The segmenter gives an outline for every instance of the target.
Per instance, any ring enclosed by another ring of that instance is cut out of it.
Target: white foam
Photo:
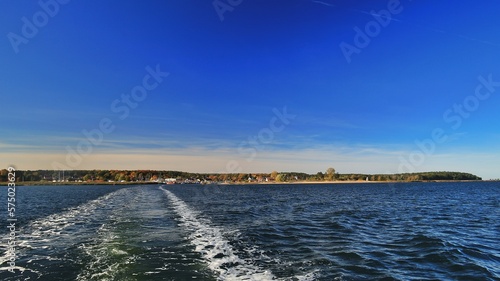
[[[320,271],[318,268],[317,270],[316,270],[312,272],[306,273],[302,275],[295,275],[294,278],[295,280],[300,281],[313,281],[318,279],[318,275]]]
[[[117,237],[113,232],[113,230],[109,227],[102,227],[98,232],[99,238],[88,245],[82,244],[78,247],[91,259],[86,264],[85,268],[80,272],[76,279],[77,281],[98,280],[116,280],[116,275],[123,271],[126,264],[133,264],[136,258],[134,255],[130,255],[125,251],[118,248],[120,245],[114,241]]]
[[[26,268],[18,266],[12,266],[14,267],[7,266],[9,267],[0,267],[0,272],[3,271],[8,271],[15,270],[13,271],[17,270],[22,273],[26,270]]]
[[[126,251],[122,249],[123,244],[119,241],[122,238],[116,229],[116,225],[112,222],[120,220],[120,216],[116,216],[113,212],[118,212],[122,211],[118,208],[112,210],[112,214],[107,214],[107,221],[112,221],[102,224],[93,238],[88,244],[80,244],[79,248],[88,259],[85,263],[85,268],[82,269],[76,279],[77,281],[98,280],[116,280],[117,276],[125,270],[127,270],[127,265],[134,264],[137,258],[135,255],[131,255]],[[122,204],[126,201],[130,193],[123,193],[112,199]],[[134,192],[129,189],[128,192]]]
[[[124,192],[124,189],[120,189],[78,206],[64,211],[34,220],[27,225],[19,229],[19,233],[16,239],[16,253],[17,259],[27,256],[32,256],[29,251],[40,249],[46,249],[58,246],[61,247],[69,247],[73,245],[73,237],[79,235],[73,232],[67,232],[68,227],[78,224],[84,224],[93,218],[94,213],[97,209],[105,207],[108,200],[121,192]],[[0,256],[0,264],[4,264],[9,258],[4,250],[5,255]],[[36,255],[36,259],[40,260],[43,259],[48,260],[52,258],[48,252],[47,256]],[[3,240],[0,244],[0,250],[6,249],[7,245]]]
[[[161,187],[160,188],[165,192],[172,204],[176,212],[181,218],[181,225],[185,227],[192,232],[189,238],[192,244],[194,245],[197,252],[201,253],[209,268],[218,274],[220,280],[274,280],[278,279],[268,270],[265,270],[238,256],[228,240],[224,236],[224,231],[220,228],[213,226],[210,220],[202,217],[185,203],[171,192]]]

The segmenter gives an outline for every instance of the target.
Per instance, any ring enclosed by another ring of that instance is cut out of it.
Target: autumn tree
[[[287,175],[285,174],[278,174],[275,179],[277,183],[278,182],[283,182],[287,181]]]
[[[326,170],[326,174],[325,179],[328,180],[333,180],[335,177],[335,169],[331,167]]]
[[[7,176],[8,174],[8,170],[4,169],[3,168],[0,172],[0,182],[6,182],[8,178]]]

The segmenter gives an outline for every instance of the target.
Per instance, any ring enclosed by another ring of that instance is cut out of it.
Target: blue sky
[[[240,172],[301,171],[315,173],[332,166],[340,173],[387,173],[447,170],[470,172],[486,178],[499,178],[500,134],[497,123],[500,119],[500,39],[497,1],[395,1],[301,0],[277,1],[249,0],[191,1],[19,1],[1,1],[0,92],[3,107],[0,113],[0,162],[1,166],[16,165],[18,169],[51,169],[55,167],[77,169],[162,169],[198,172]],[[148,73],[147,67],[164,76],[149,81],[156,86],[139,99],[124,103],[121,97],[141,88]],[[103,133],[93,143],[82,131]],[[100,126],[103,119],[114,129],[105,133]],[[437,129],[441,134],[432,138]]]

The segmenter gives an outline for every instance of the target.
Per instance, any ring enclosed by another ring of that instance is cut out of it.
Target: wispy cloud
[[[335,7],[336,5],[330,3],[322,2],[324,1],[311,0],[311,2],[316,3],[323,5],[329,6],[331,7]]]
[[[367,11],[362,10],[353,8],[341,8],[343,9],[359,13],[376,17],[382,17],[381,15]],[[316,0],[311,0],[311,2],[330,7],[340,7],[334,4]],[[396,21],[400,22],[401,21],[392,17],[391,17],[390,21]]]
[[[201,146],[193,146],[182,148],[169,148],[165,147],[152,149],[144,148],[116,147],[106,150],[97,150],[86,156],[78,169],[154,169],[177,170],[196,172],[226,172],[226,166],[229,161],[236,161],[245,172],[296,171],[314,173],[324,170],[329,167],[333,167],[341,173],[397,173],[400,162],[400,156],[408,156],[413,151],[365,145],[344,147],[322,146],[290,150],[284,149],[265,149],[259,150],[257,156],[248,162],[248,155],[241,154],[231,147],[223,147],[212,149]],[[419,166],[416,171],[449,170],[468,172],[474,173],[486,179],[491,178],[499,178],[497,161],[500,157],[500,153],[480,153],[472,151],[462,151],[458,153],[436,153],[427,157],[425,163]],[[32,146],[16,146],[0,144],[0,148],[9,148],[9,150],[0,150],[0,165],[5,166],[15,164],[20,169],[52,169],[51,164],[55,161],[63,163],[67,155],[63,152],[56,152],[44,151]],[[20,151],[10,151],[13,147]]]
[[[155,169],[178,170],[197,172],[225,172],[226,164],[230,161],[236,161],[242,167],[244,172],[269,172],[273,170],[284,171],[296,171],[314,173],[325,170],[329,167],[334,167],[341,173],[397,173],[397,167],[399,160],[396,152],[377,149],[370,150],[366,149],[360,153],[354,152],[338,151],[333,149],[327,150],[306,149],[293,151],[261,151],[253,161],[247,161],[243,155],[236,154],[230,149],[209,150],[202,148],[191,148],[172,150],[165,149],[153,150],[140,149],[130,150],[116,150],[112,152],[97,152],[86,157],[78,169]],[[451,170],[475,173],[485,178],[499,178],[497,160],[500,154],[470,153],[459,153],[457,154],[438,154],[428,157],[425,164],[419,167],[418,171],[443,170]],[[35,151],[28,153],[0,153],[1,160],[0,165],[6,166],[14,164],[20,169],[52,169],[51,162],[56,161],[64,161],[65,154]]]

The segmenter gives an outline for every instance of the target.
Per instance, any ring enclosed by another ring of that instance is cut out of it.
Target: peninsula
[[[469,173],[444,171],[394,174],[376,174],[336,173],[333,168],[329,168],[324,172],[318,172],[314,174],[299,172],[280,172],[274,171],[270,173],[196,173],[177,171],[155,170],[68,170],[64,171],[54,170],[16,170],[16,184],[21,185],[80,184],[145,184],[149,183],[184,184],[237,184],[250,183],[254,184],[263,183],[299,183],[358,182],[407,182],[430,181],[477,181],[483,179],[475,175]],[[8,178],[8,170],[0,170],[0,184],[7,184]]]

